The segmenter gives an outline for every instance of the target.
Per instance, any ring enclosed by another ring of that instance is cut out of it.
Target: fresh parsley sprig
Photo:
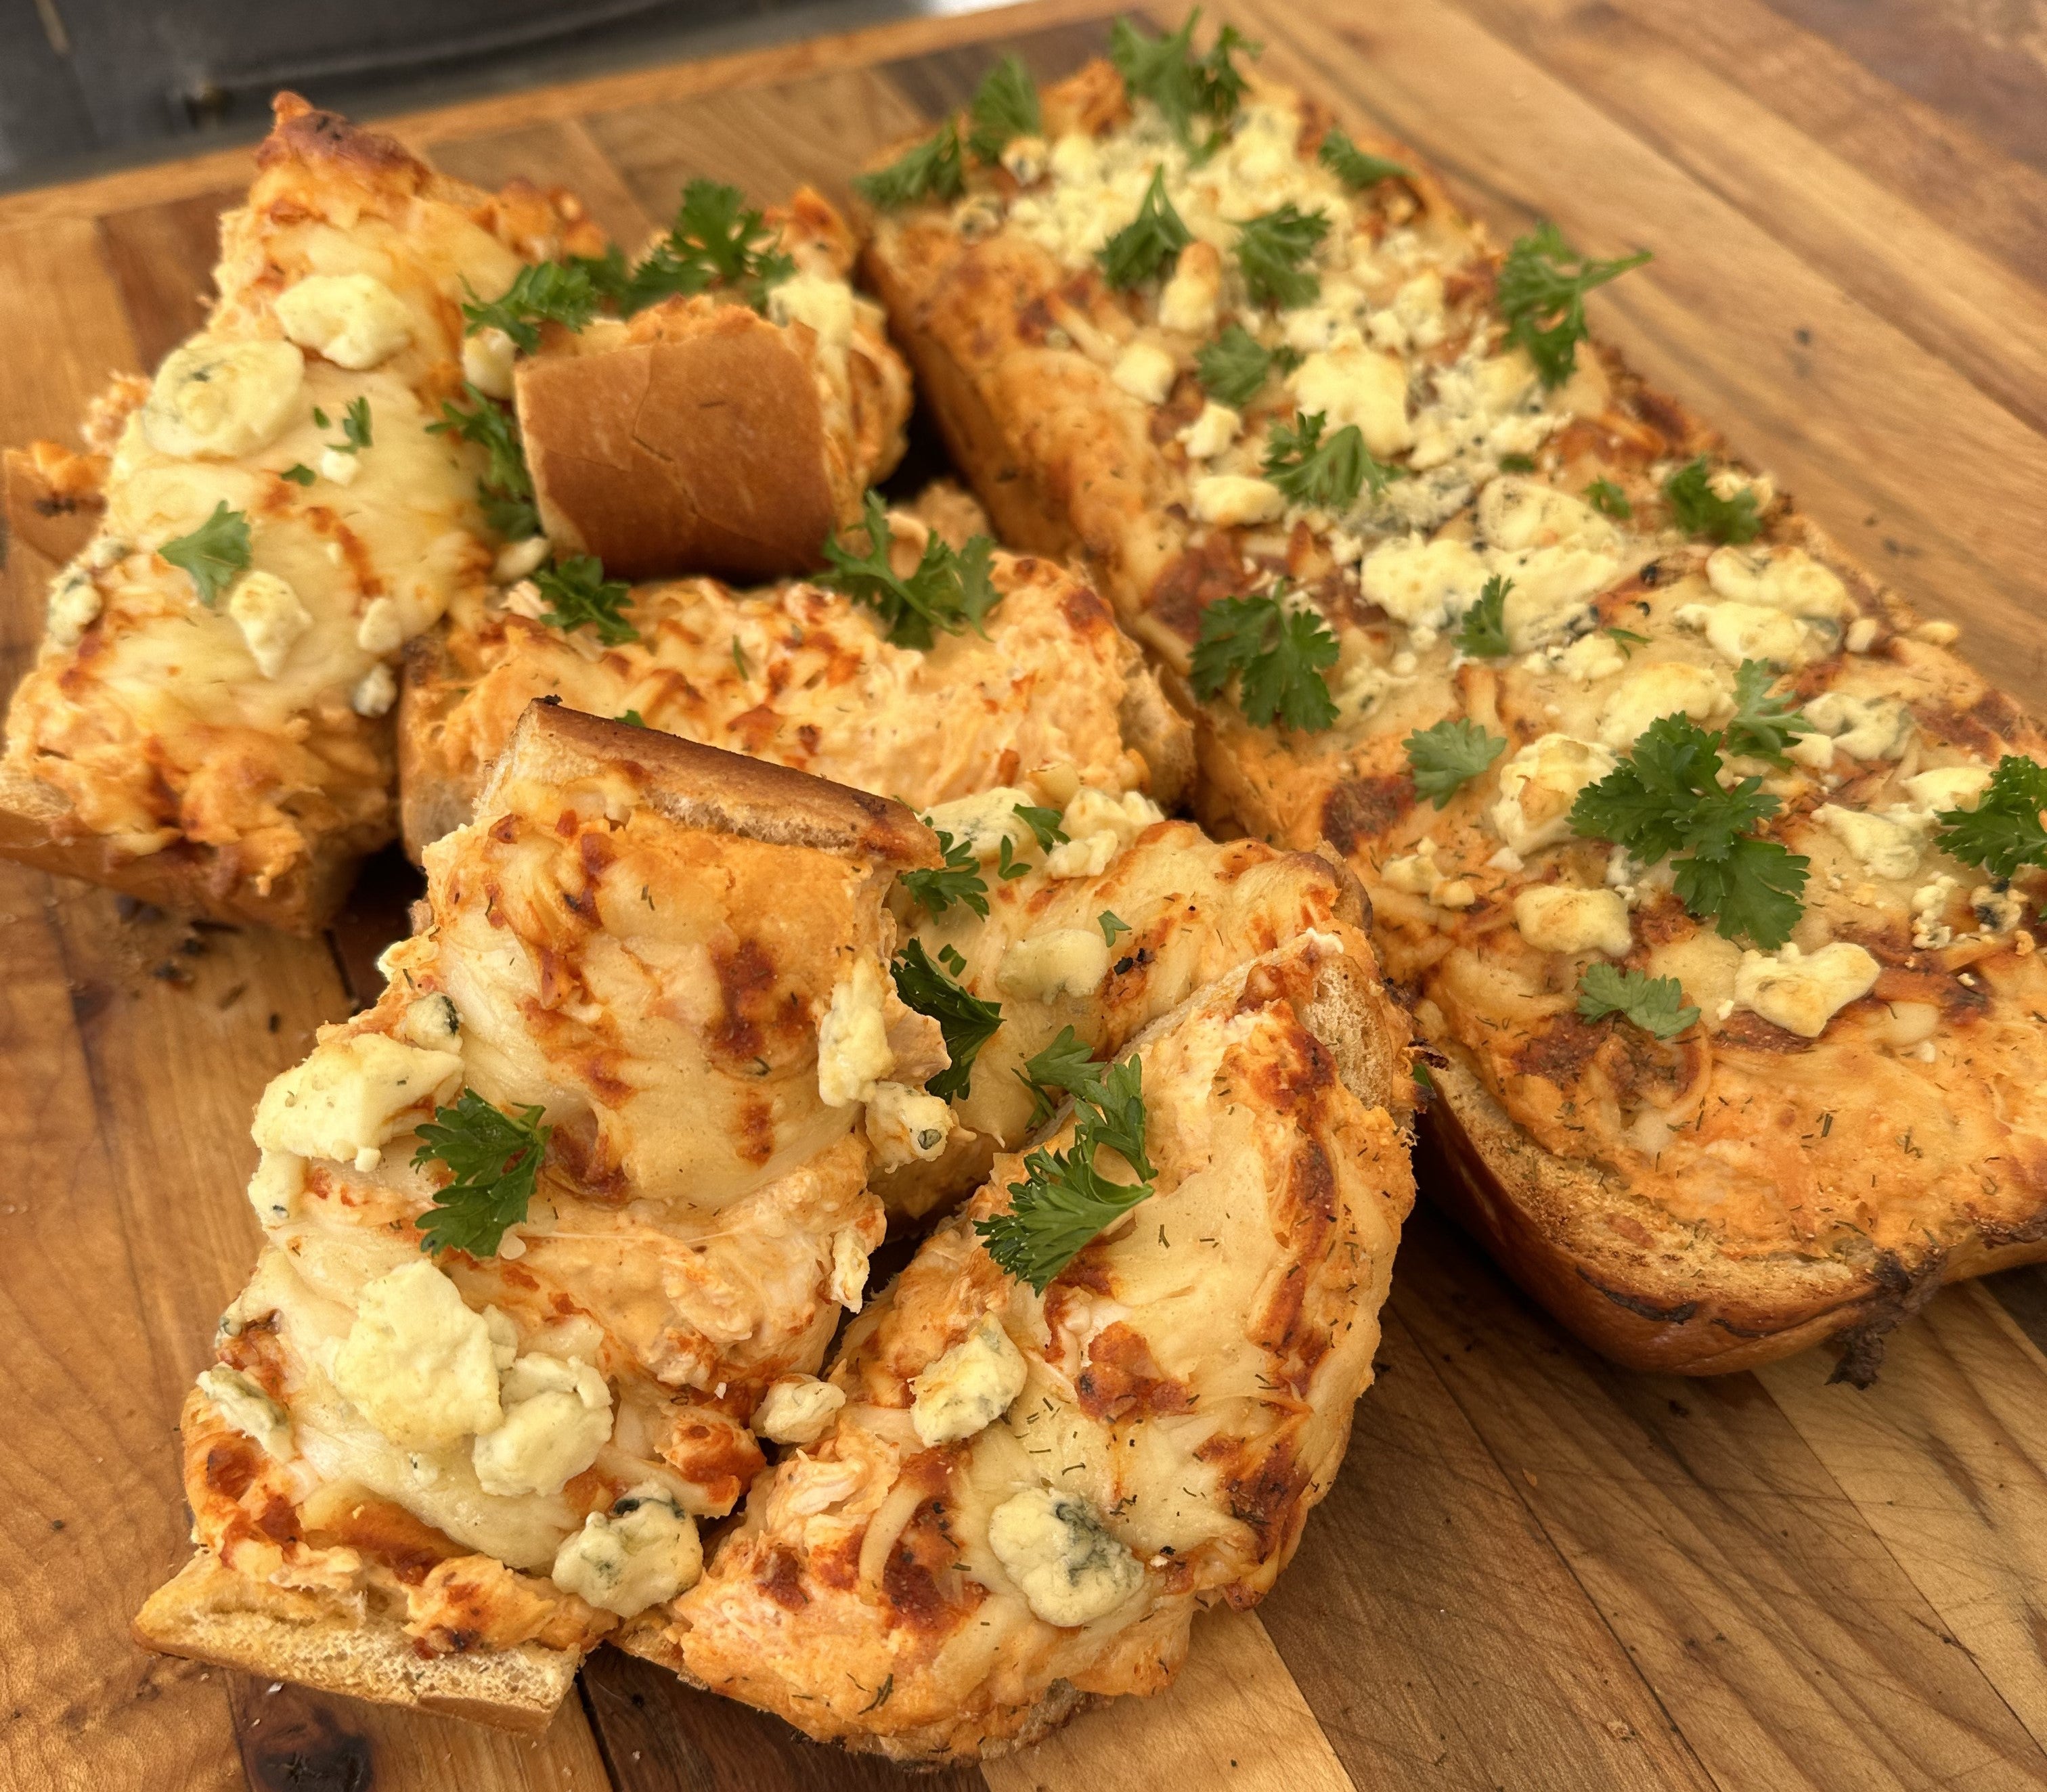
[[[1576,344],[1588,334],[1583,302],[1588,292],[1651,260],[1649,251],[1607,261],[1586,259],[1573,249],[1554,223],[1545,222],[1512,244],[1500,268],[1497,287],[1499,308],[1508,321],[1507,339],[1527,350],[1545,385],[1554,387],[1568,380],[1574,366]]]
[[[881,210],[891,210],[925,199],[953,199],[964,189],[964,172],[961,141],[956,122],[948,120],[931,137],[914,146],[884,168],[855,176],[852,183],[862,197]]]
[[[894,537],[880,496],[869,492],[863,522],[869,543],[865,554],[855,554],[836,540],[826,543],[824,551],[830,566],[816,581],[867,604],[878,612],[891,643],[928,651],[934,644],[937,631],[958,635],[969,628],[985,635],[984,619],[1000,598],[990,575],[993,543],[986,536],[975,535],[955,551],[934,531],[927,536],[918,566],[906,577],[895,573],[890,558]]]
[[[1102,932],[1105,944],[1112,947],[1119,936],[1132,932],[1132,925],[1109,910],[1105,910],[1097,917],[1097,924]]]
[[[931,960],[920,941],[911,939],[892,962],[892,971],[899,998],[909,1007],[938,1022],[950,1063],[948,1068],[927,1081],[928,1093],[947,1099],[969,1094],[973,1064],[979,1052],[1001,1025],[1000,1005],[975,998]]]
[[[639,632],[622,613],[633,604],[631,589],[625,581],[606,580],[602,563],[595,556],[581,555],[554,563],[534,574],[534,583],[551,606],[539,620],[567,633],[585,624],[594,628],[604,646],[616,647],[640,639]]]
[[[1093,1049],[1068,1025],[1062,1027],[1056,1038],[1014,1073],[1030,1091],[1033,1099],[1032,1130],[1043,1126],[1057,1110],[1062,1098],[1078,1088],[1091,1088],[1101,1068],[1093,1063]]]
[[[1699,1021],[1701,1010],[1684,1002],[1681,984],[1676,978],[1653,978],[1643,970],[1622,970],[1602,960],[1589,964],[1581,979],[1577,1011],[1583,1018],[1596,1021],[1616,1013],[1659,1040],[1669,1040]]]
[[[944,828],[934,828],[944,863],[940,867],[914,870],[901,874],[900,882],[910,897],[932,916],[940,915],[957,902],[985,919],[989,914],[986,882],[981,874],[979,861],[969,840],[956,839]]]
[[[482,1258],[497,1254],[505,1229],[524,1219],[552,1129],[540,1121],[544,1107],[531,1105],[509,1114],[465,1087],[455,1105],[436,1107],[433,1120],[418,1127],[421,1144],[412,1161],[417,1168],[439,1161],[453,1172],[452,1180],[433,1193],[433,1206],[419,1221],[422,1249],[437,1254],[459,1249]]]
[[[1130,288],[1156,275],[1193,241],[1192,235],[1167,195],[1163,166],[1155,170],[1133,222],[1111,237],[1096,257],[1110,286],[1119,290]]]
[[[1703,536],[1724,543],[1741,545],[1754,539],[1762,529],[1756,496],[1752,489],[1743,489],[1731,499],[1722,497],[1712,487],[1709,461],[1701,455],[1672,474],[1666,480],[1663,491],[1678,527],[1688,534]]]
[[[1240,323],[1231,322],[1216,339],[1197,351],[1197,376],[1207,394],[1225,404],[1240,407],[1254,400],[1273,372],[1286,373],[1299,364],[1300,354],[1290,348],[1266,349]]]
[[[1016,137],[1040,134],[1041,112],[1037,89],[1026,66],[1018,56],[1010,53],[997,62],[981,80],[969,107],[970,130],[966,147],[977,159],[987,164],[998,162],[1004,149]]]
[[[1360,150],[1341,129],[1333,126],[1325,132],[1317,159],[1353,190],[1361,190],[1390,179],[1412,179],[1412,171],[1397,162]]]
[[[1506,737],[1492,736],[1480,724],[1466,718],[1441,720],[1428,728],[1412,732],[1403,743],[1417,790],[1441,811],[1462,786],[1484,771],[1507,747]]]
[[[1506,597],[1512,588],[1512,581],[1496,574],[1486,581],[1477,601],[1464,615],[1456,643],[1460,651],[1471,658],[1499,658],[1511,651],[1506,628],[1503,608]]]
[[[1240,50],[1256,58],[1262,48],[1225,24],[1206,55],[1196,58],[1191,44],[1202,12],[1197,6],[1176,33],[1158,37],[1149,37],[1126,18],[1118,17],[1112,25],[1110,56],[1130,98],[1146,98],[1156,105],[1182,144],[1201,156],[1212,152],[1241,102],[1247,83],[1232,59]],[[1196,143],[1193,130],[1197,120],[1206,120],[1215,128],[1203,141]]]
[[[1041,852],[1049,852],[1054,845],[1066,842],[1069,837],[1062,828],[1061,812],[1054,809],[1026,804],[1013,805],[1014,813],[1026,824],[1036,840]]]
[[[688,182],[668,235],[633,276],[637,287],[627,295],[638,303],[621,307],[628,314],[644,303],[650,263],[662,278],[676,282],[672,290],[689,292],[717,287],[740,292],[757,311],[763,306],[768,290],[795,273],[795,261],[781,248],[780,236],[760,210],[746,207],[741,191],[730,185],[698,177]]]
[[[576,257],[523,266],[504,294],[493,301],[481,302],[465,284],[470,299],[462,306],[466,334],[473,334],[487,327],[496,327],[509,338],[519,350],[530,354],[539,347],[541,325],[553,321],[576,333],[586,327],[603,307],[610,284],[603,261],[595,258]]]
[[[342,442],[323,445],[328,452],[354,456],[373,445],[372,419],[367,396],[359,396],[348,404],[342,421]]]
[[[1302,265],[1329,231],[1329,220],[1320,212],[1303,212],[1290,201],[1273,210],[1240,222],[1235,249],[1247,289],[1255,303],[1287,308],[1306,303],[1319,293],[1319,278]]]
[[[1198,699],[1211,701],[1236,677],[1240,710],[1256,726],[1280,724],[1300,732],[1319,732],[1333,725],[1338,714],[1321,670],[1335,664],[1340,651],[1337,639],[1323,618],[1310,608],[1287,606],[1277,591],[1273,595],[1223,598],[1205,608],[1190,666],[1190,682]]]
[[[1042,1098],[1053,1087],[1064,1088],[1074,1097],[1075,1120],[1073,1142],[1062,1152],[1041,1147],[1024,1159],[1025,1182],[1009,1184],[1009,1211],[976,1222],[975,1229],[992,1259],[1007,1273],[1027,1282],[1040,1294],[1095,1236],[1154,1192],[1157,1171],[1145,1152],[1146,1111],[1142,1094],[1140,1061],[1135,1054],[1112,1067],[1093,1064],[1067,1028],[1051,1046],[1028,1061],[1026,1079]],[[1120,1153],[1140,1180],[1132,1184],[1112,1181],[1099,1168],[1098,1154],[1104,1148]]]
[[[1315,411],[1275,423],[1269,436],[1263,466],[1267,479],[1294,501],[1341,512],[1352,508],[1367,486],[1376,500],[1391,480],[1406,477],[1406,469],[1379,462],[1367,450],[1360,427],[1346,423],[1324,439],[1326,414]]]
[[[1751,775],[1725,786],[1721,782],[1723,737],[1680,714],[1654,721],[1612,773],[1581,791],[1569,816],[1574,833],[1612,841],[1646,866],[1677,855],[1674,886],[1689,913],[1699,918],[1712,917],[1724,938],[1750,937],[1763,950],[1774,951],[1788,940],[1800,917],[1809,860],[1750,830],[1779,812],[1779,799],[1760,790],[1761,778]]]
[[[215,608],[222,591],[251,564],[250,531],[246,516],[221,500],[205,521],[191,532],[163,543],[157,551],[163,559],[188,574],[201,604],[209,608]]]
[[[1771,666],[1760,661],[1744,660],[1736,670],[1734,688],[1735,713],[1723,730],[1723,748],[1728,755],[1762,759],[1781,768],[1789,765],[1786,747],[1795,737],[1816,732],[1815,728],[1795,707],[1795,697],[1773,695],[1770,689],[1777,675]]]
[[[2047,807],[2047,767],[2026,756],[2002,755],[1974,809],[1952,809],[1937,813],[1937,848],[1966,864],[1981,865],[1994,879],[2007,879],[2025,867],[2047,866],[2047,830],[2041,825],[2041,811]]]
[[[502,538],[516,542],[540,532],[533,486],[517,426],[509,412],[466,381],[462,389],[470,402],[466,407],[451,400],[443,401],[440,421],[428,426],[429,434],[447,434],[484,448],[487,458],[480,501],[487,523]]]
[[[1619,520],[1627,520],[1632,516],[1632,506],[1624,491],[1617,483],[1602,477],[1592,480],[1585,489],[1585,497],[1596,510],[1609,517]]]

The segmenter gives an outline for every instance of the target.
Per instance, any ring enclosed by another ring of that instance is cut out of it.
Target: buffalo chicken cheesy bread
[[[530,582],[474,596],[411,649],[399,730],[405,836],[412,852],[467,817],[477,785],[528,704],[541,697],[776,762],[921,806],[949,801],[1054,766],[1070,767],[1082,782],[1115,795],[1141,791],[1167,806],[1180,801],[1192,776],[1189,729],[1094,590],[1051,561],[993,551],[985,536],[953,546],[910,515],[884,513],[875,501],[861,556],[835,548],[838,565],[822,576],[741,593],[707,577],[635,587],[623,597],[616,627],[563,627],[544,610]]]
[[[874,217],[866,265],[959,461],[1008,540],[1078,556],[1196,720],[1202,816],[1291,847],[1330,843],[1364,882],[1386,968],[1438,1060],[1432,1118],[1463,1216],[1519,1278],[1594,1343],[1628,1361],[1691,1371],[1739,1368],[1848,1331],[1848,1375],[1871,1373],[1883,1333],[1944,1280],[2047,1253],[2047,990],[2032,930],[2047,859],[2041,733],[1948,651],[1952,628],[1918,621],[1706,431],[1585,338],[1585,297],[1646,257],[1587,260],[1546,226],[1499,254],[1395,145],[1356,142],[1310,102],[1256,77],[1233,32],[1200,52],[1190,25],[1168,38],[1117,25],[1112,60],[1037,95],[1013,68],[993,75],[973,107],[865,180]]]
[[[736,189],[698,180],[688,185],[673,226],[628,270],[617,257],[536,267],[497,306],[472,308],[472,356],[486,366],[484,391],[515,400],[540,523],[559,557],[593,555],[614,574],[637,580],[685,571],[763,578],[815,568],[831,531],[857,519],[867,489],[892,470],[903,454],[911,399],[908,370],[888,340],[880,307],[849,284],[856,245],[842,218],[810,187],[764,214],[745,208]]]
[[[153,379],[122,378],[94,412],[87,456],[41,444],[11,465],[10,490],[25,508],[95,526],[51,588],[41,653],[12,700],[0,778],[0,852],[188,910],[308,930],[338,902],[358,859],[394,832],[390,711],[400,648],[489,574],[494,553],[476,501],[482,456],[435,423],[461,387],[464,295],[499,293],[530,263],[600,241],[575,202],[517,182],[496,195],[437,175],[398,145],[283,95],[246,204],[223,218],[218,299],[203,330],[169,354]]]
[[[729,1512],[764,1462],[750,1422],[776,1383],[818,1369],[842,1310],[857,1310],[884,1222],[858,1106],[838,1091],[848,1052],[880,1049],[907,1076],[945,1064],[937,1026],[891,998],[880,975],[894,938],[884,898],[896,872],[937,861],[931,836],[901,807],[774,767],[543,705],[523,720],[469,825],[434,845],[418,932],[387,953],[385,993],[264,1091],[253,1129],[263,1156],[250,1188],[265,1245],[184,1413],[187,1479],[199,1554],[142,1611],[137,1632],[150,1645],[371,1697],[450,1709],[513,1725],[543,1724],[596,1639],[695,1578],[698,1522]]]
[[[852,1325],[794,1448],[756,1487],[698,1582],[665,1612],[629,1626],[622,1640],[710,1688],[772,1710],[810,1734],[915,1761],[973,1755],[1030,1741],[1087,1700],[1159,1691],[1175,1675],[1198,1607],[1253,1605],[1271,1587],[1342,1461],[1354,1401],[1369,1383],[1395,1243],[1414,1195],[1404,1136],[1407,1018],[1380,989],[1364,937],[1341,923],[1304,934],[1206,989],[1144,1036],[1123,1063],[1066,1076],[1073,1108],[1027,1157],[1000,1157],[988,1187],[927,1238],[901,1278]],[[1129,1208],[1077,1251],[1039,1225],[1051,1188],[1101,1177]]]

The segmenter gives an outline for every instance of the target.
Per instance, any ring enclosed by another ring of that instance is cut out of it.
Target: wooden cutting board
[[[2030,1270],[1948,1292],[1896,1335],[1874,1391],[1828,1386],[1824,1354],[1711,1382],[1624,1374],[1578,1349],[1425,1210],[1403,1243],[1377,1385],[1360,1405],[1349,1464],[1288,1575],[1260,1613],[1205,1618],[1183,1681],[1162,1699],[1088,1713],[1031,1754],[923,1782],[994,1792],[1432,1788],[2042,1786],[2047,1776],[2047,1274]],[[2047,74],[1964,0],[1729,0],[1685,10],[1656,0],[1229,0],[1218,10],[1267,44],[1267,65],[1356,120],[1404,137],[1504,234],[1547,214],[1592,253],[1650,246],[1655,265],[1594,299],[1598,323],[1927,611],[1964,624],[1966,651],[2037,707],[2046,697]],[[247,1119],[260,1087],[369,990],[368,959],[397,929],[404,879],[385,867],[331,944],[178,925],[79,886],[0,865],[0,1787],[331,1789],[830,1789],[898,1784],[895,1769],[827,1750],[607,1651],[545,1737],[519,1740],[145,1655],[126,1640],[126,1617],[185,1551],[173,1432],[177,1403],[255,1253]],[[635,242],[697,173],[738,182],[761,200],[807,179],[838,195],[850,161],[964,97],[993,53],[1012,47],[1054,76],[1106,41],[1098,0],[1060,0],[524,94],[399,122],[450,171],[490,183],[521,172],[578,187],[615,237]],[[0,200],[0,440],[67,435],[110,370],[146,368],[199,321],[217,214],[249,178],[242,150]],[[18,548],[0,622],[9,683],[33,651],[49,566]]]

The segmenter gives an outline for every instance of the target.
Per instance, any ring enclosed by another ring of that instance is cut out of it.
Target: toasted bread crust
[[[573,1683],[582,1654],[528,1642],[513,1649],[472,1655],[424,1655],[397,1624],[370,1618],[309,1593],[266,1585],[234,1573],[203,1549],[147,1601],[131,1625],[135,1641],[152,1650],[381,1703],[405,1706],[528,1734],[545,1730]]]

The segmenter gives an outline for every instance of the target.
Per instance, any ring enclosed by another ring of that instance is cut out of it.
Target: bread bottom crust
[[[555,1650],[535,1643],[474,1655],[423,1654],[400,1626],[358,1614],[316,1594],[267,1585],[234,1573],[203,1549],[145,1603],[131,1627],[134,1639],[147,1648],[348,1696],[452,1716],[525,1734],[544,1731],[572,1686],[582,1658],[580,1651]]]

